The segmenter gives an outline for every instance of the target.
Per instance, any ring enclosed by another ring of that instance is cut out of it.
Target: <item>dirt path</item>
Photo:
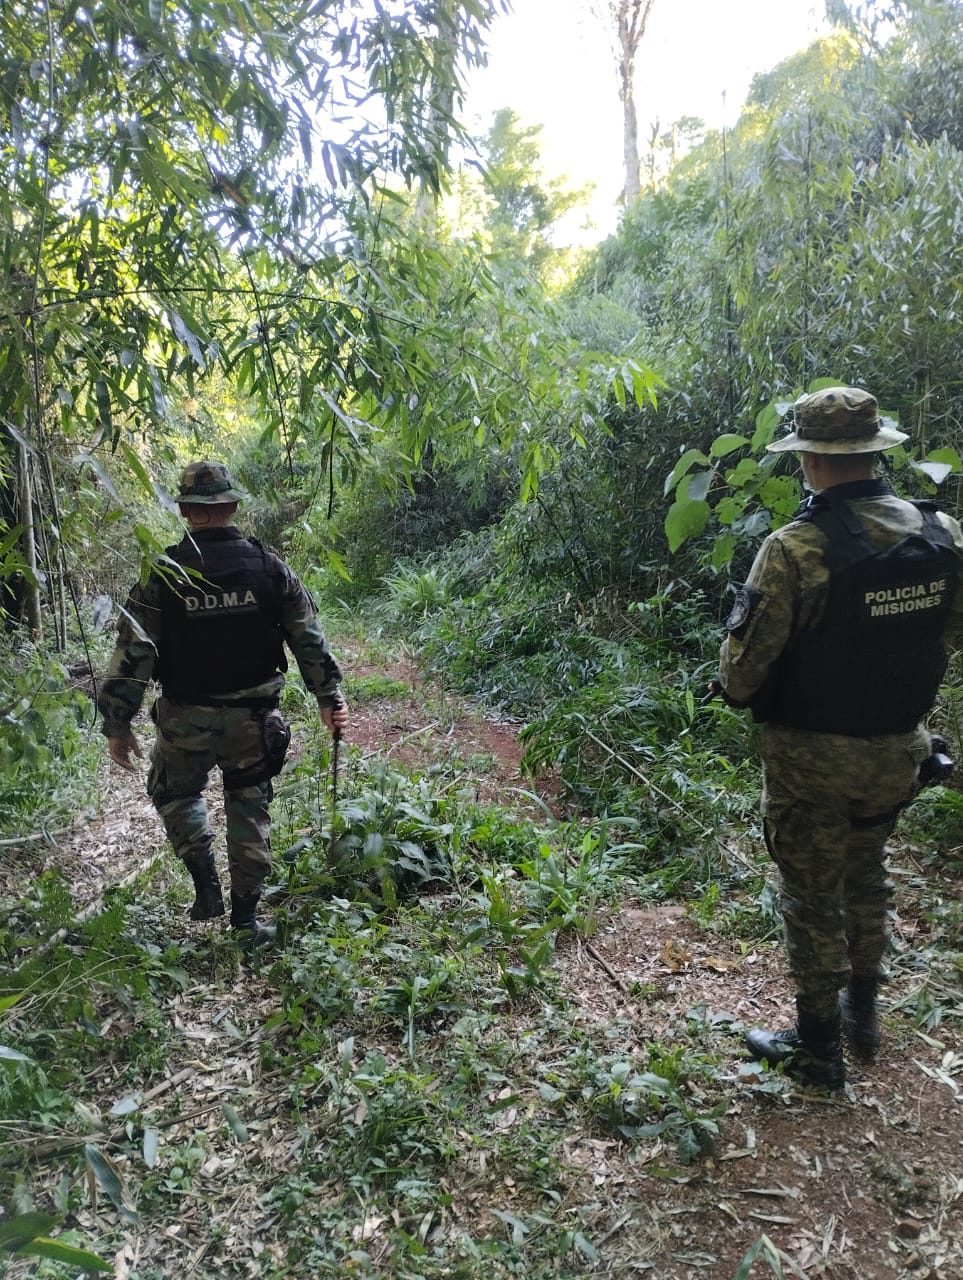
[[[633,1029],[623,1040],[627,1054],[645,1040],[694,1041],[730,1055],[723,1140],[715,1155],[688,1170],[665,1175],[673,1155],[659,1139],[628,1147],[584,1137],[572,1144],[594,1185],[605,1192],[608,1222],[622,1222],[615,1253],[649,1263],[653,1274],[668,1280],[704,1275],[714,1280],[730,1280],[750,1245],[764,1232],[808,1275],[851,1280],[894,1280],[911,1276],[947,1280],[963,1276],[963,1154],[959,1081],[963,1042],[957,1022],[926,1036],[899,1012],[885,1015],[886,1037],[878,1062],[869,1067],[849,1058],[847,1089],[837,1097],[793,1087],[787,1081],[772,1095],[758,1090],[765,1078],[751,1074],[731,1025],[789,1025],[793,1018],[779,945],[750,947],[703,930],[678,907],[627,904],[607,917],[593,945],[627,987],[645,995],[629,998],[580,947],[568,955],[563,981],[584,1022],[597,1032],[628,1023]],[[898,934],[892,981],[886,986],[886,1005],[911,1007],[927,976],[914,966],[911,948]],[[904,896],[902,908],[912,929],[913,902]],[[771,1274],[760,1259],[751,1275]]]
[[[159,899],[172,882],[185,902],[190,896],[168,858],[159,861],[135,926],[145,938],[180,935],[198,958],[166,1005],[167,1055],[155,1074],[133,1090],[121,1058],[84,1081],[82,1102],[98,1119],[93,1140],[112,1152],[119,1178],[151,1208],[137,1227],[112,1216],[119,1280],[243,1276],[314,1280],[314,1275],[467,1276],[520,1274],[493,1259],[489,1273],[458,1262],[457,1241],[525,1235],[543,1195],[579,1238],[535,1276],[651,1275],[662,1280],[732,1280],[746,1253],[766,1236],[787,1260],[759,1258],[744,1277],[790,1274],[839,1280],[959,1280],[963,1275],[963,1038],[957,957],[924,950],[935,900],[953,910],[961,885],[953,868],[925,866],[916,850],[900,850],[891,980],[886,987],[885,1046],[874,1067],[852,1063],[846,1092],[829,1098],[756,1073],[740,1051],[740,1025],[784,1023],[791,1016],[781,950],[776,942],[747,943],[681,905],[627,900],[602,912],[590,940],[569,937],[554,958],[555,995],[523,1001],[498,1018],[499,1070],[480,1086],[494,1104],[488,1139],[477,1134],[449,1161],[443,1200],[426,1204],[417,1222],[360,1201],[354,1221],[339,1226],[366,1260],[344,1272],[292,1259],[286,1194],[318,1214],[344,1190],[325,1153],[344,1117],[322,1089],[314,1111],[292,1109],[290,1072],[272,1046],[290,1030],[278,1018],[278,991],[269,965],[248,968],[210,926],[186,924]],[[360,699],[352,710],[351,753],[387,757],[415,770],[465,769],[482,801],[499,802],[530,818],[562,807],[558,788],[549,779],[532,802],[533,783],[519,773],[518,725],[486,719],[476,707],[424,684],[408,663],[359,672],[397,682],[390,695]],[[557,1085],[582,1045],[629,1062],[646,1060],[654,1046],[681,1046],[712,1064],[702,1081],[683,1086],[695,1113],[720,1107],[721,1140],[713,1154],[683,1166],[668,1135],[623,1137],[593,1122]],[[136,780],[105,771],[104,816],[80,822],[53,845],[32,846],[4,864],[5,890],[47,865],[67,869],[79,906],[160,849],[158,824]],[[374,1013],[378,1002],[344,1016],[346,1054],[366,1050],[398,1063],[397,1033]],[[553,1176],[537,1196],[505,1155],[537,1138],[551,1147]],[[32,1178],[53,1188],[67,1168],[63,1138],[32,1135]],[[400,1227],[423,1242],[424,1268],[399,1269],[389,1237]],[[98,1239],[110,1210],[103,1201],[78,1209],[69,1220],[84,1240]],[[138,1011],[117,1009],[111,1034],[135,1034]],[[916,1014],[927,1000],[945,1014],[924,1033]],[[310,1192],[291,1181],[314,1151]],[[429,1045],[442,1046],[453,1030],[442,1017]],[[124,1120],[125,1097],[136,1110],[137,1125]],[[31,1275],[28,1264],[13,1263],[10,1277]]]
[[[55,874],[70,896],[62,907],[63,923],[97,909],[111,889],[126,884],[149,869],[154,860],[164,854],[165,842],[154,810],[144,794],[142,775],[134,782],[105,761],[98,775],[98,806],[77,814],[69,824],[50,830],[24,832],[21,838],[8,840],[0,852],[0,899],[8,925],[18,927],[25,950],[41,940],[43,930],[34,908],[41,894],[44,878]]]

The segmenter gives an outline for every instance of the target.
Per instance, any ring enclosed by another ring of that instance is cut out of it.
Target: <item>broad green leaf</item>
[[[33,455],[37,457],[37,451],[29,440],[17,429],[15,425],[7,421],[4,424],[4,428],[19,445]]]
[[[680,1163],[684,1165],[690,1165],[699,1158],[701,1151],[697,1136],[691,1125],[685,1125],[679,1133],[677,1141],[677,1153]]]
[[[10,1252],[16,1252],[25,1244],[39,1236],[43,1236],[57,1224],[57,1219],[43,1212],[33,1212],[14,1216],[0,1224],[0,1249]]]
[[[114,1264],[86,1250],[62,1243],[58,1240],[42,1237],[36,1237],[28,1244],[22,1247],[18,1252],[25,1255],[52,1259],[80,1269],[85,1272],[96,1271],[114,1273]]]
[[[385,844],[384,835],[380,832],[374,831],[370,831],[365,833],[362,851],[365,857],[376,858],[381,856],[384,850]]]
[[[7,1046],[0,1044],[0,1060],[29,1062],[30,1058],[22,1053]]]
[[[703,451],[693,448],[685,451],[676,463],[672,471],[666,479],[664,487],[664,497],[668,495],[675,486],[691,469],[696,464],[706,465],[710,464],[710,459]]]
[[[150,371],[153,391],[154,405],[155,412],[160,419],[166,418],[167,414],[167,409],[166,400],[160,375],[157,369],[152,367]]]
[[[847,384],[838,378],[828,377],[813,379],[807,386],[807,394],[811,394],[824,389],[846,386]]]
[[[744,512],[747,499],[743,494],[728,495],[720,500],[714,509],[716,517],[720,524],[727,525],[733,524]]]
[[[665,531],[668,539],[670,551],[674,553],[686,540],[701,535],[709,521],[710,509],[705,501],[677,501],[670,507],[665,520]]]
[[[738,449],[750,443],[748,438],[739,434],[725,433],[715,438],[710,447],[710,457],[715,458],[721,458],[727,456]]]
[[[807,1280],[806,1274],[786,1254],[782,1253],[767,1235],[763,1234],[748,1250],[734,1275],[732,1280],[750,1280],[753,1270],[753,1264],[760,1256],[764,1259],[776,1280],[786,1280],[785,1265],[794,1276]]]
[[[704,500],[708,495],[713,473],[709,471],[702,471],[689,478],[686,488],[686,493],[689,500],[694,501]]]
[[[749,1280],[753,1265],[762,1251],[764,1246],[769,1243],[768,1238],[763,1235],[747,1251],[733,1276],[733,1280]]]
[[[739,541],[736,535],[730,531],[717,536],[714,540],[710,560],[712,567],[717,570],[722,570],[731,564],[734,553]]]
[[[511,1228],[512,1238],[512,1243],[517,1246],[522,1245],[529,1231],[527,1224],[515,1215],[505,1211],[493,1209],[492,1214]]]
[[[772,440],[781,418],[775,402],[771,402],[756,415],[754,433],[751,439],[750,446],[753,452],[757,453],[764,449]]]
[[[759,491],[760,496],[765,505],[775,512],[788,516],[794,514],[800,502],[800,487],[798,482],[794,477],[781,475],[768,477],[763,483]]]
[[[953,472],[963,471],[963,463],[956,449],[949,447],[943,447],[931,451],[926,454],[925,461],[930,462],[947,464]]]
[[[730,486],[737,489],[743,487],[750,481],[755,479],[760,473],[760,466],[753,458],[742,458],[734,469],[726,473],[725,479]]]
[[[24,136],[22,112],[18,103],[14,100],[10,105],[11,136],[15,150],[20,155],[24,155]]]

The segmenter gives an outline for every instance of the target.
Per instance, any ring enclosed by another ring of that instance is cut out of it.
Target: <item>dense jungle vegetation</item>
[[[416,766],[356,750],[336,816],[324,791],[332,761],[295,672],[284,703],[305,745],[279,783],[277,910],[292,917],[291,942],[270,964],[270,991],[235,1029],[263,1072],[281,1077],[300,1133],[322,1131],[344,1178],[333,1191],[307,1144],[261,1198],[288,1235],[254,1265],[191,1263],[200,1275],[585,1275],[599,1265],[601,1242],[561,1204],[544,1117],[499,1151],[500,1169],[517,1170],[519,1203],[496,1211],[503,1235],[435,1238],[447,1171],[495,1113],[516,1106],[511,1038],[496,1031],[502,1010],[537,1009],[538,1097],[554,1119],[574,1107],[598,1133],[660,1140],[683,1170],[714,1149],[723,1112],[717,1048],[657,1038],[631,1063],[618,1044],[571,1043],[553,969],[560,949],[591,938],[599,910],[622,899],[677,904],[745,947],[777,935],[756,820],[758,778],[751,724],[705,698],[730,593],[766,532],[790,518],[802,495],[793,459],[764,453],[798,393],[836,382],[865,385],[911,437],[885,459],[895,487],[960,515],[963,468],[963,5],[958,0],[828,3],[832,33],[755,80],[735,126],[724,135],[689,121],[654,145],[649,179],[609,240],[580,254],[559,247],[553,231],[583,195],[542,172],[537,130],[506,109],[474,140],[460,125],[463,77],[481,59],[498,0],[388,0],[372,6],[323,0],[7,0],[0,9],[0,789],[4,913],[0,923],[0,1246],[13,1275],[65,1276],[99,1268],[142,1280],[168,1275],[162,1260],[103,1263],[166,1197],[192,1197],[210,1151],[186,1138],[174,1156],[140,1111],[145,1093],[173,1075],[168,1010],[196,985],[244,984],[227,942],[188,941],[144,899],[154,863],[78,919],[68,864],[44,868],[40,853],[114,803],[90,701],[127,588],[180,533],[170,492],[188,459],[223,457],[253,495],[240,521],[287,557],[315,594],[357,708],[411,691],[396,671],[399,654],[445,691],[519,723],[524,767],[556,788],[484,802],[470,781],[480,759]],[[902,1011],[924,1035],[955,1019],[960,915],[948,897],[925,903],[932,975]],[[936,862],[963,844],[963,799],[952,787],[932,789],[901,821],[903,838]],[[963,752],[956,659],[932,724]],[[792,1275],[786,1252],[764,1236],[738,1258]],[[384,1222],[390,1251],[379,1262],[346,1205]],[[86,1086],[109,1065],[116,1102],[97,1113]],[[235,1104],[223,1103],[224,1123],[239,1145],[250,1133]],[[162,894],[181,910],[186,889],[174,870]]]

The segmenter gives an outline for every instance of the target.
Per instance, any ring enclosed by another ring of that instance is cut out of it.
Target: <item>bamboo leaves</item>
[[[396,234],[381,205],[390,198],[405,212],[397,191],[384,191],[392,174],[408,184],[424,173],[436,188],[453,119],[429,126],[422,108],[423,92],[482,56],[481,35],[493,12],[490,2],[430,12],[414,0],[398,0],[362,14],[330,0],[190,0],[174,7],[163,0],[105,0],[93,8],[53,4],[50,25],[36,23],[30,0],[10,0],[0,8],[0,125],[14,141],[0,169],[0,413],[35,449],[46,434],[40,427],[53,402],[69,449],[109,487],[108,468],[92,456],[103,442],[157,441],[176,425],[171,406],[214,376],[227,373],[288,451],[330,418],[330,406],[317,392],[339,382],[336,447],[347,471],[356,470],[370,430],[361,420],[397,416],[426,360],[416,325],[408,326],[404,352],[384,321],[416,310],[425,277],[383,278],[377,271],[381,237]]]

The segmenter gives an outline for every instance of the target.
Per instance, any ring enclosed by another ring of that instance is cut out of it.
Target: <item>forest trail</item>
[[[404,906],[382,926],[356,914],[325,961],[328,973],[351,962],[349,936],[377,928],[390,953],[321,1020],[338,1031],[332,1042],[291,1017],[290,979],[269,958],[243,963],[221,926],[185,923],[188,879],[161,846],[159,827],[142,793],[143,779],[104,770],[104,812],[4,860],[5,887],[45,865],[59,865],[73,884],[78,910],[102,897],[104,886],[146,866],[126,921],[164,977],[154,1002],[115,1000],[105,986],[97,1036],[116,1045],[79,1082],[76,1102],[93,1129],[86,1137],[54,1128],[11,1135],[0,1150],[29,1155],[33,1195],[54,1200],[83,1140],[108,1153],[123,1188],[123,1202],[87,1198],[69,1220],[79,1240],[110,1254],[118,1280],[243,1277],[604,1276],[721,1280],[782,1274],[850,1280],[958,1280],[963,1273],[962,995],[958,968],[928,970],[928,921],[919,901],[924,878],[944,877],[947,908],[959,898],[959,869],[923,867],[917,850],[900,848],[894,872],[898,887],[882,1056],[872,1068],[851,1061],[846,1092],[833,1097],[759,1074],[740,1051],[740,1025],[783,1023],[791,1014],[782,951],[775,940],[747,944],[695,903],[625,900],[597,908],[592,935],[560,934],[547,984],[482,1016],[477,973],[459,1000],[439,1001],[417,1019],[405,964],[455,961],[432,953],[435,925],[422,935]],[[348,798],[365,756],[376,755],[437,777],[456,760],[483,802],[515,810],[520,821],[562,812],[559,787],[522,777],[516,724],[487,718],[469,701],[444,692],[401,660],[359,664],[341,787]],[[680,1126],[626,1137],[606,1119],[604,1100],[635,1087],[625,1075],[600,1079],[600,1064],[637,1063],[642,1074],[661,1054],[667,1079],[680,1052],[707,1065],[703,1075],[687,1069],[669,1101]],[[686,1118],[713,1114],[721,1130],[714,1152],[682,1165],[675,1145]],[[381,1181],[344,1168],[346,1131],[394,1167]],[[123,1045],[146,1034],[158,1042],[152,1074],[132,1081]],[[944,1020],[924,1034],[912,1014],[924,998],[942,1007]],[[439,919],[457,911],[452,894],[423,900]],[[452,1063],[474,1075],[467,1092],[451,1086]],[[434,1185],[415,1172],[427,1158],[439,1166]],[[7,1276],[34,1276],[36,1264],[13,1262]],[[408,992],[408,1013],[393,1004],[398,989]],[[308,1009],[329,992],[304,991]],[[757,1261],[738,1270],[753,1247]]]

